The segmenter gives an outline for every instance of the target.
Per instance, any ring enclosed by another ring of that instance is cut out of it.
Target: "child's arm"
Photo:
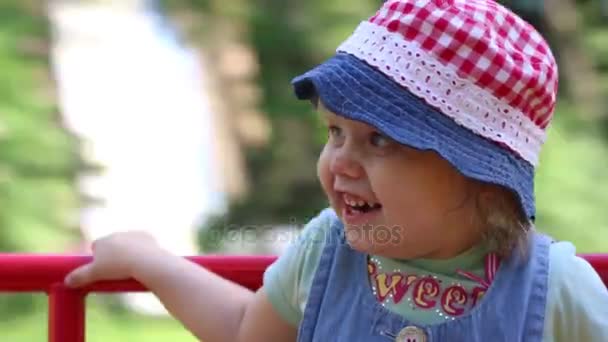
[[[78,287],[101,280],[123,279],[133,277],[157,296],[171,314],[198,338],[206,342],[225,341],[296,341],[296,329],[281,319],[272,307],[263,290],[256,293],[220,277],[181,257],[172,254],[162,249],[147,234],[132,232],[112,235],[95,242],[93,249],[94,261],[72,272],[65,280],[68,285]]]

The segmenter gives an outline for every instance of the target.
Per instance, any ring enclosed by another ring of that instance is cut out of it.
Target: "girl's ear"
[[[497,189],[489,184],[481,182],[474,181],[475,191],[475,203],[478,214],[484,217],[488,215],[488,208],[492,207],[493,203],[495,203],[499,195]]]
[[[486,185],[487,184],[480,184],[479,186],[478,184],[477,195],[477,201],[481,203],[490,203],[494,201],[496,196],[496,190],[491,187]]]

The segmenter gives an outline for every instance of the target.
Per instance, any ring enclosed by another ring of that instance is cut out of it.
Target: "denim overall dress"
[[[366,255],[351,249],[345,241],[343,227],[339,219],[333,215],[330,232],[316,271],[298,333],[298,342],[332,342],[336,341],[355,342],[387,342],[391,341],[408,342],[435,342],[440,341],[461,342],[507,342],[541,342],[543,335],[549,265],[549,250],[552,240],[545,235],[535,234],[530,240],[530,248],[526,257],[516,256],[503,260],[493,282],[480,302],[471,310],[458,318],[431,325],[415,325],[406,318],[385,308],[373,294],[369,280]]]

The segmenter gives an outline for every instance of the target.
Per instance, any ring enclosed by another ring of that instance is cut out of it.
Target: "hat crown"
[[[533,27],[511,11],[491,0],[389,0],[366,22],[362,23],[352,36],[339,47],[338,51],[352,54],[370,64],[462,125],[485,137],[506,147],[534,165],[538,162],[538,155],[545,138],[545,131],[553,116],[557,97],[558,71],[554,56],[545,40]]]
[[[454,0],[433,0],[433,2],[436,6],[440,8],[452,5],[454,4]]]

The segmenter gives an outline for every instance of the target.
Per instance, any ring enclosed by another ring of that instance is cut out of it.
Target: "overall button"
[[[415,326],[409,326],[402,329],[399,333],[395,339],[396,342],[427,342],[427,338],[426,334],[424,330]]]

